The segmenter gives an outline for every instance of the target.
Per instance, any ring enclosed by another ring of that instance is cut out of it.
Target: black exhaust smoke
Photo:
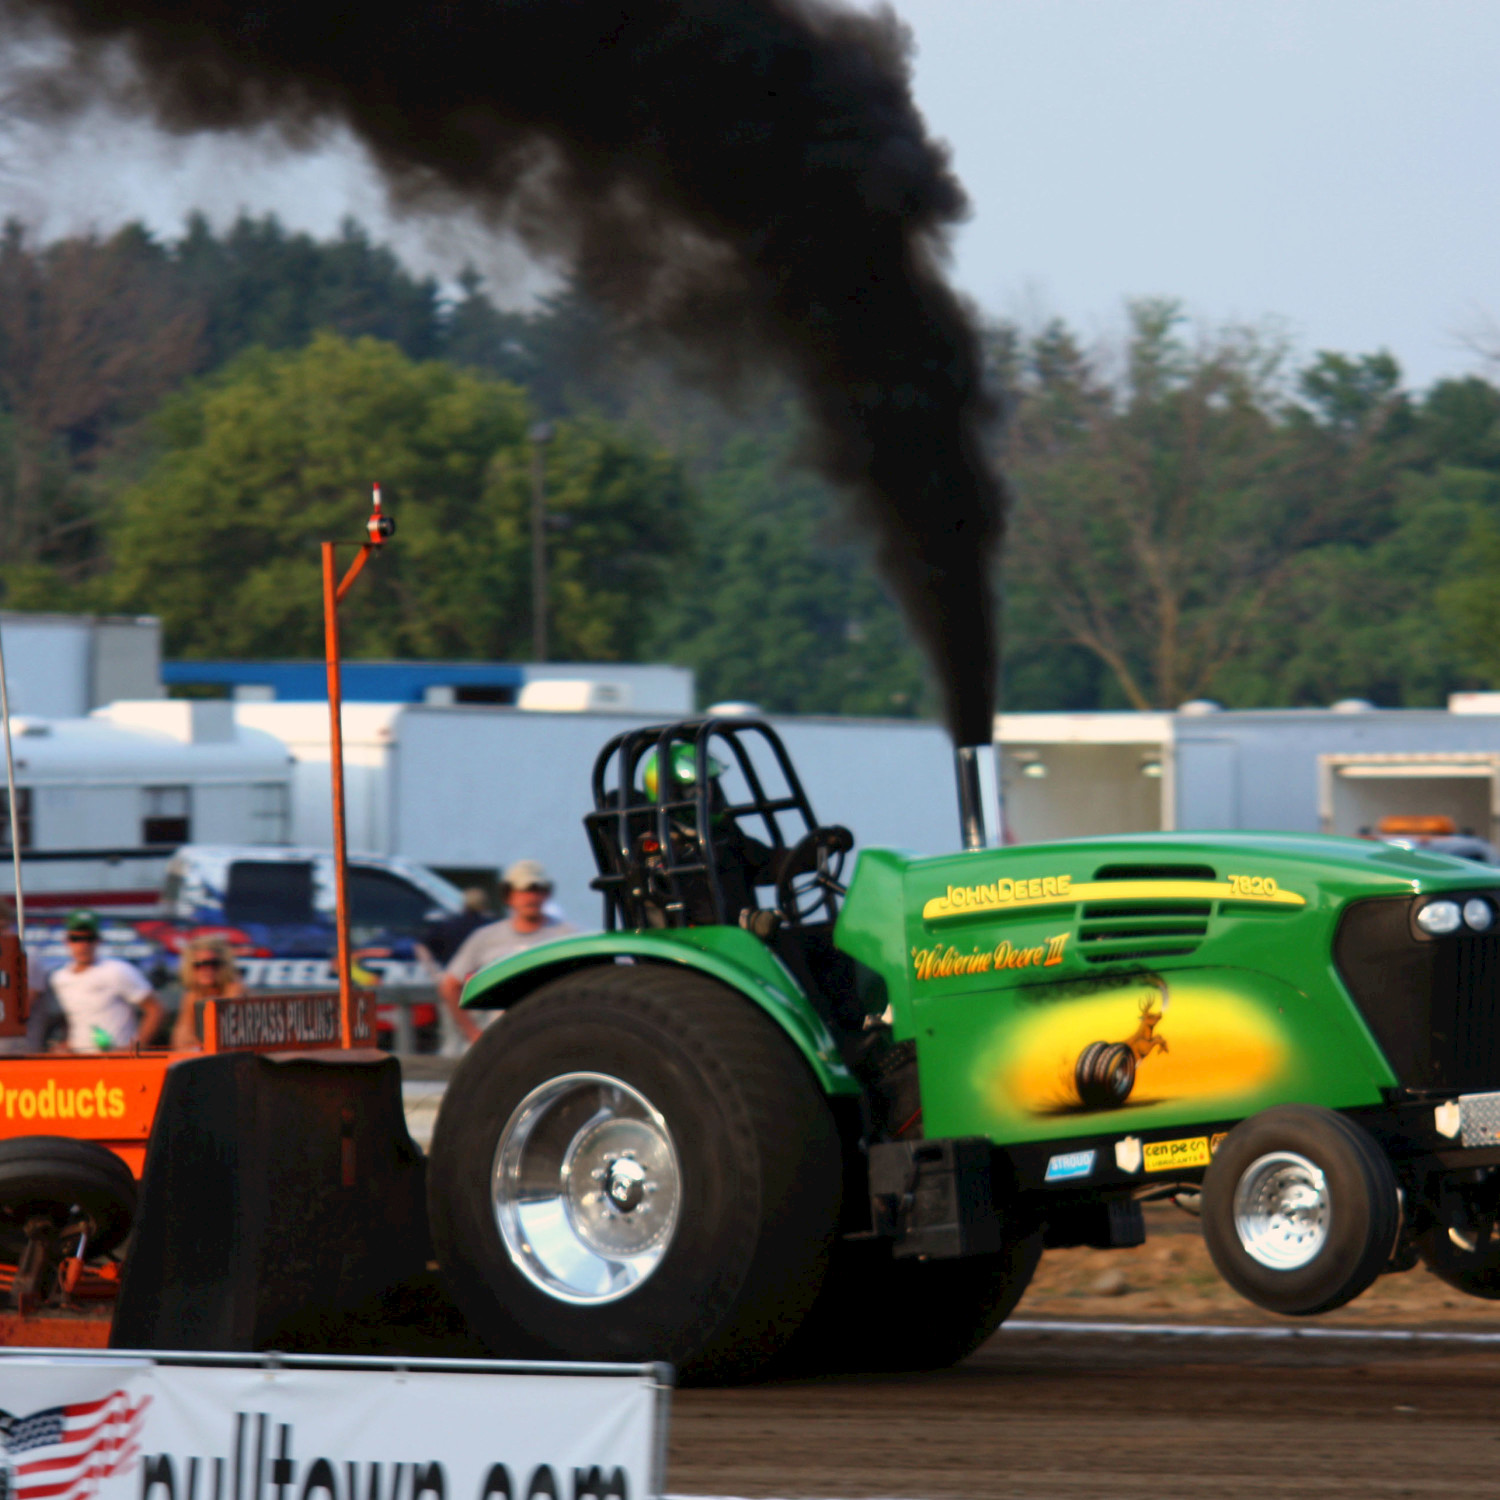
[[[869,15],[800,0],[437,0],[390,9],[327,0],[0,0],[11,39],[37,28],[61,35],[66,57],[32,77],[22,94],[31,113],[60,117],[98,102],[133,111],[174,132],[277,130],[294,144],[314,140],[331,122],[350,126],[381,166],[397,205],[430,210],[461,203],[521,238],[535,254],[572,266],[582,288],[629,321],[674,341],[704,377],[728,389],[745,366],[770,363],[794,380],[814,421],[812,462],[851,495],[875,541],[879,567],[942,680],[948,722],[957,744],[989,743],[998,648],[992,577],[1002,524],[1002,488],[982,442],[991,417],[975,330],[943,274],[947,233],[967,209],[944,148],[929,138],[909,92],[909,39],[889,11]]]

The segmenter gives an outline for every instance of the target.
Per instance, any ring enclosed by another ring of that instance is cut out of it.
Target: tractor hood
[[[1030,954],[1065,932],[1060,948],[1041,954],[1036,968],[1187,958],[1246,919],[1262,935],[1268,921],[1287,935],[1308,933],[1308,917],[1327,935],[1330,922],[1351,901],[1374,897],[1411,897],[1442,891],[1500,889],[1500,872],[1463,859],[1373,841],[1312,835],[1181,833],[1075,840],[919,858],[880,849],[863,853],[838,923],[838,945],[853,957],[885,972],[910,970],[913,980],[925,979],[922,955],[936,952],[951,965],[986,951],[989,932],[1014,933],[1009,953]]]

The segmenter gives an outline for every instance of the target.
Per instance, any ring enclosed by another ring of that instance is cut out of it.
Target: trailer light
[[[1479,898],[1473,898],[1465,902],[1462,913],[1465,924],[1474,931],[1481,932],[1489,930],[1494,922],[1494,912],[1489,902]]]
[[[1428,903],[1416,913],[1416,923],[1425,932],[1433,936],[1443,936],[1455,933],[1463,923],[1463,915],[1456,900],[1438,899]]]

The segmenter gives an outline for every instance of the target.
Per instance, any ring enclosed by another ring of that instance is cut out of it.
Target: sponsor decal
[[[92,1120],[120,1119],[127,1113],[124,1089],[107,1085],[102,1076],[85,1083],[61,1082],[55,1077],[48,1077],[40,1086],[16,1088],[0,1083],[0,1107],[8,1120]]]
[[[1212,1135],[1209,1140],[1209,1148],[1210,1156],[1216,1155],[1217,1151],[1219,1147],[1226,1137],[1227,1132],[1219,1132]]]
[[[1132,1174],[1139,1171],[1142,1163],[1142,1146],[1138,1137],[1126,1136],[1114,1144],[1116,1167],[1123,1172]]]
[[[1097,1152],[1091,1148],[1053,1156],[1049,1159],[1044,1178],[1045,1182],[1053,1182],[1085,1178],[1093,1172]]]
[[[1150,879],[1080,882],[1069,875],[1028,877],[1002,878],[990,883],[965,886],[947,885],[943,894],[925,901],[922,914],[925,922],[937,922],[1028,907],[1071,904],[1086,901],[1113,901],[1179,899],[1244,901],[1304,907],[1306,897],[1280,887],[1272,876],[1232,875],[1223,880]]]
[[[237,961],[241,977],[249,990],[313,989],[337,985],[337,963],[331,958],[242,958]],[[361,985],[383,984],[413,987],[431,983],[430,977],[419,962],[355,954],[354,959],[354,979]]]
[[[1047,938],[1040,944],[1018,949],[1009,939],[1003,940],[992,949],[974,949],[964,954],[954,947],[912,948],[911,953],[915,978],[920,981],[1028,968],[1055,966],[1062,963],[1069,933],[1065,932]]]
[[[1207,1166],[1210,1161],[1210,1151],[1207,1137],[1201,1136],[1177,1140],[1147,1143],[1143,1149],[1143,1165],[1146,1172],[1158,1172],[1191,1167]]]

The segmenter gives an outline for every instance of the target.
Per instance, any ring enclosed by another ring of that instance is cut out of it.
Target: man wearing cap
[[[161,1025],[165,1011],[145,976],[133,965],[118,958],[98,958],[99,922],[93,911],[79,910],[67,917],[66,933],[70,962],[53,972],[49,981],[67,1022],[66,1050],[80,1053],[105,1051],[151,1041]]]
[[[481,1020],[458,1007],[464,984],[474,973],[496,961],[575,932],[572,924],[549,917],[544,909],[553,887],[544,867],[535,860],[523,859],[512,864],[504,873],[500,894],[510,913],[504,918],[476,929],[460,944],[439,981],[439,991],[460,1032],[471,1042],[498,1012],[480,1012]]]

